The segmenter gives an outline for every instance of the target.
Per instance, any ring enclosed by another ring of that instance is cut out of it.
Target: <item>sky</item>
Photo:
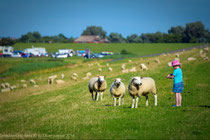
[[[206,29],[210,29],[210,0],[0,0],[0,37],[6,37],[11,36],[17,38],[21,37],[21,35],[31,32],[38,31],[43,36],[47,35],[49,36],[61,33],[68,37],[79,37],[83,31],[88,26],[101,26],[106,31],[108,36],[112,32],[120,33],[125,37],[132,34],[136,34],[140,35],[143,33],[154,33],[158,31],[167,33],[172,26],[177,26],[179,25],[184,26],[188,23],[200,21],[204,24]]]

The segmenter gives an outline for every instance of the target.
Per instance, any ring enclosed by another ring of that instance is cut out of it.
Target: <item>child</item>
[[[182,71],[180,67],[181,64],[180,64],[179,60],[174,60],[173,62],[172,60],[172,65],[174,69],[174,70],[173,74],[169,74],[167,77],[167,78],[174,79],[173,90],[174,94],[175,92],[176,98],[176,104],[172,106],[174,107],[181,106],[181,102],[182,98],[181,93],[182,92],[184,88],[183,81]]]

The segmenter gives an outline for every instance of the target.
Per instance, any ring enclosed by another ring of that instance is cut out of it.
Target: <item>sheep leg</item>
[[[135,108],[138,108],[138,103],[139,97],[137,95],[136,102]]]
[[[114,106],[116,106],[116,98],[114,96]]]
[[[154,94],[155,102],[155,106],[157,106],[157,94]]]
[[[122,97],[122,104],[124,104],[124,97]]]
[[[92,100],[94,100],[94,94],[92,92]]]
[[[95,96],[95,100],[98,101],[98,92],[96,92]]]
[[[119,100],[119,105],[120,107],[121,98],[117,99]]]
[[[135,97],[133,95],[132,99],[133,97],[132,102],[132,108],[134,108]]]
[[[103,98],[103,92],[101,92],[101,101]]]
[[[148,106],[148,95],[146,95],[146,106]]]

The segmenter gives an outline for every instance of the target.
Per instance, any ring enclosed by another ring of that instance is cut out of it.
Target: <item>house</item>
[[[81,36],[73,42],[76,43],[108,43],[110,42],[106,39],[102,39],[100,36],[92,35],[83,35]]]

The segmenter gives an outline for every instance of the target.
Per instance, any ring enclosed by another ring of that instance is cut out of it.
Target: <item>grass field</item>
[[[114,69],[110,73],[106,65],[107,59],[100,60],[84,61],[76,58],[64,60],[66,64],[72,64],[70,65],[60,66],[52,71],[49,68],[44,71],[37,70],[21,77],[17,77],[13,79],[4,79],[1,81],[8,81],[12,84],[17,84],[21,85],[20,79],[28,80],[32,78],[36,80],[39,88],[34,87],[28,83],[28,88],[24,89],[21,87],[9,93],[0,93],[0,139],[22,138],[33,139],[45,138],[50,139],[118,139],[205,139],[209,139],[210,123],[210,112],[209,108],[210,94],[209,96],[210,88],[209,84],[210,82],[209,71],[210,67],[209,62],[199,57],[199,49],[195,49],[187,52],[180,53],[180,60],[182,64],[182,68],[184,80],[184,87],[182,107],[174,108],[171,106],[176,102],[172,90],[173,80],[166,79],[166,75],[173,72],[173,68],[167,66],[167,62],[171,61],[175,58],[174,54],[163,56],[144,58],[130,58],[108,63]],[[139,108],[135,109],[131,109],[131,102],[133,101],[126,90],[125,105],[114,107],[112,99],[108,88],[104,94],[104,100],[96,102],[91,100],[91,94],[87,91],[88,80],[81,79],[90,71],[93,76],[102,75],[106,76],[108,86],[109,88],[114,78],[121,77],[127,87],[132,76],[147,76],[151,77],[155,80],[158,91],[158,106],[154,107],[154,98],[149,94],[149,106],[145,107],[145,98],[141,97],[139,103]],[[54,74],[58,75],[65,73],[65,83],[61,84],[47,85],[47,77]],[[121,65],[126,62],[126,68],[137,67],[138,71],[126,74],[121,72]],[[150,61],[149,71],[140,71],[136,64],[146,63]],[[77,72],[79,76],[77,83],[69,79],[73,72]],[[187,61],[187,57],[196,57],[197,61]],[[102,72],[97,71],[98,68],[97,63],[102,64]],[[155,58],[159,58],[161,64],[154,63]],[[89,67],[87,63],[93,63],[95,66]],[[128,63],[128,59],[132,59],[132,63]],[[7,60],[14,64],[13,60]],[[29,59],[26,61],[34,61]],[[39,77],[42,80],[38,81]]]

